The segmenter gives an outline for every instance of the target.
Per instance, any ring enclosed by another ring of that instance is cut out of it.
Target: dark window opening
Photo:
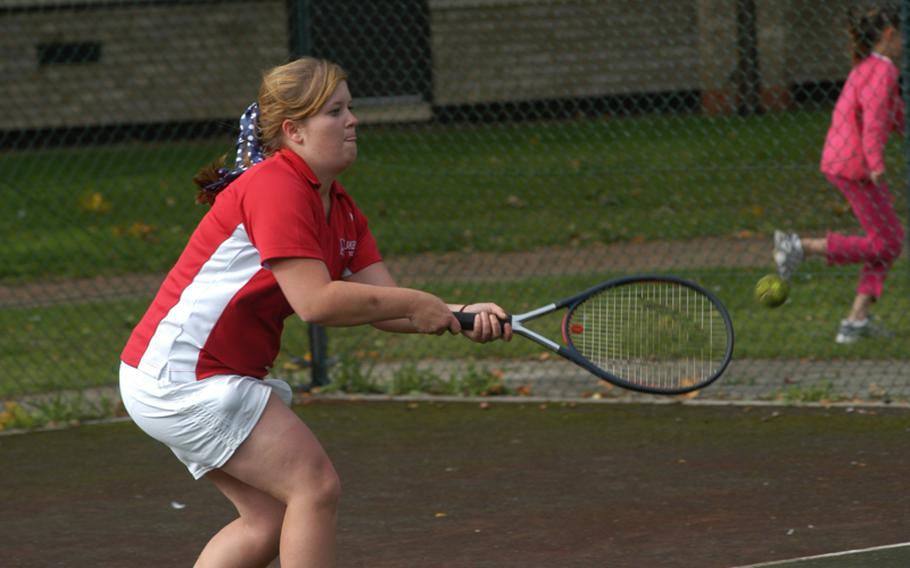
[[[309,18],[309,54],[335,61],[347,72],[355,98],[371,98],[407,101],[411,100],[431,102],[432,98],[432,60],[430,42],[430,16],[428,0],[374,0],[370,2],[359,0],[311,0],[306,4],[310,7]]]
[[[72,42],[68,43],[58,42],[52,43],[41,43],[37,45],[38,61],[40,65],[56,65],[75,64],[98,63],[101,58],[101,50],[102,44],[99,42]]]

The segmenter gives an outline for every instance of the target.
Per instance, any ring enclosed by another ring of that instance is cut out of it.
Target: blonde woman
[[[212,204],[123,350],[120,383],[125,407],[139,428],[170,447],[196,479],[206,477],[234,504],[240,516],[211,538],[196,561],[198,567],[266,566],[279,555],[282,568],[335,566],[336,513],[341,485],[329,457],[311,431],[290,408],[290,387],[266,375],[277,354],[284,319],[294,313],[307,322],[331,326],[372,325],[384,331],[434,334],[462,332],[452,311],[476,312],[475,330],[463,334],[477,342],[511,338],[511,328],[498,323],[507,314],[495,304],[450,305],[430,293],[398,287],[382,261],[366,219],[337,179],[357,158],[357,127],[345,74],[339,66],[325,60],[302,58],[265,73],[257,102],[244,114],[235,169],[208,167],[196,176],[200,201]]]

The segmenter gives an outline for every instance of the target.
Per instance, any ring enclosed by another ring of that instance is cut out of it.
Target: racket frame
[[[732,359],[735,337],[732,321],[725,306],[715,295],[700,285],[685,279],[670,275],[646,274],[618,278],[603,282],[559,301],[523,313],[510,315],[503,323],[511,323],[513,332],[537,343],[590,372],[599,378],[622,388],[650,394],[671,395],[684,394],[704,388],[718,379],[726,369]],[[570,316],[579,305],[590,297],[607,289],[642,282],[665,282],[683,286],[693,290],[706,297],[716,309],[722,318],[727,338],[727,343],[722,362],[710,375],[691,385],[674,388],[659,387],[634,383],[608,372],[591,362],[573,347],[568,328]],[[567,309],[560,326],[565,346],[525,326],[523,322],[528,322],[561,309]],[[476,314],[461,312],[455,314],[465,329],[471,329]]]

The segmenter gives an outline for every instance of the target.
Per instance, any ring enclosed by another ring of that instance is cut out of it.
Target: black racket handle
[[[463,330],[473,330],[476,313],[462,312],[453,312],[453,314],[457,319]],[[500,318],[501,324],[511,323],[511,316],[509,316],[504,320]]]

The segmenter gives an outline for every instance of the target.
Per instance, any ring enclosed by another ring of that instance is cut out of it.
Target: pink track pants
[[[863,263],[856,294],[864,294],[879,298],[889,270],[901,252],[904,238],[904,230],[894,208],[894,201],[887,184],[874,185],[870,180],[852,180],[836,176],[826,175],[828,181],[840,190],[850,204],[856,217],[865,231],[865,236],[852,236],[831,232],[827,233],[827,262],[831,265]]]

